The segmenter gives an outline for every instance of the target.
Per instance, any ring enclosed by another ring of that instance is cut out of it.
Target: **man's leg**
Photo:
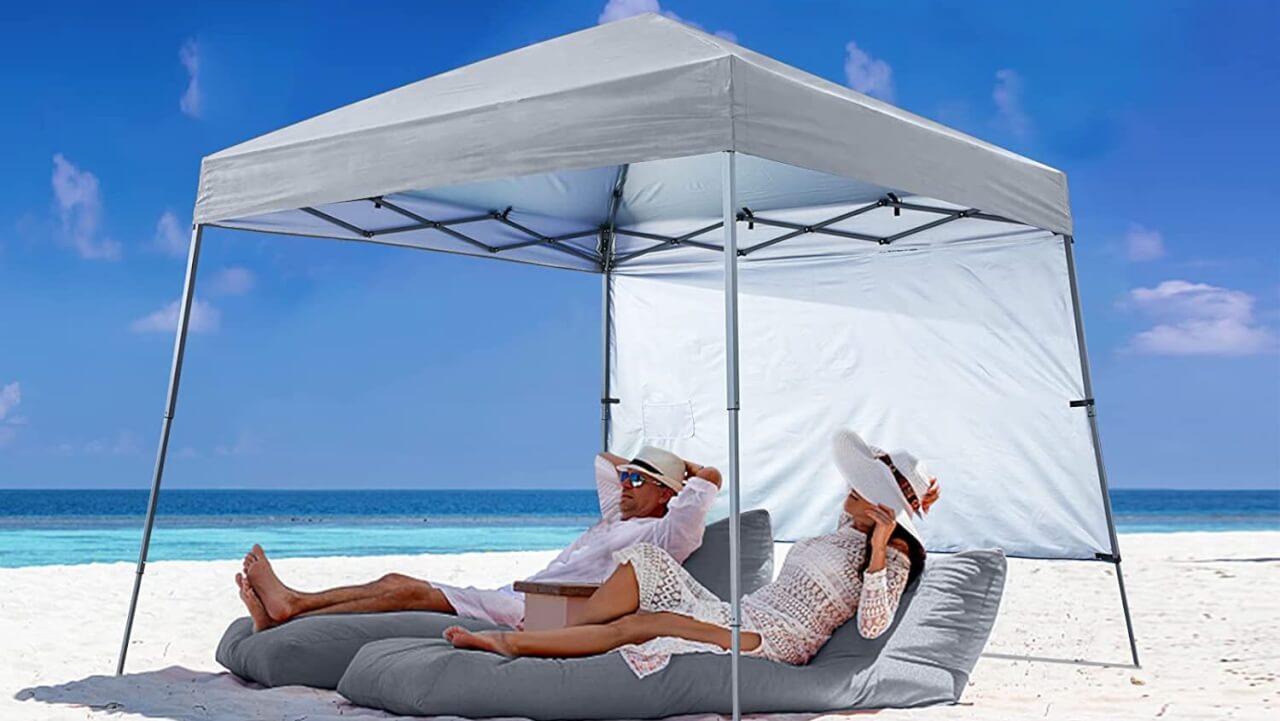
[[[301,592],[287,586],[279,579],[261,547],[256,544],[245,559],[245,573],[272,620],[281,623],[299,615],[394,610],[427,610],[454,613],[454,609],[442,592],[426,582],[400,574],[388,574],[373,582],[315,592]]]

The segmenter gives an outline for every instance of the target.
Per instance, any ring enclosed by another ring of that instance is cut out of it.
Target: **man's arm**
[[[604,458],[616,468],[621,465],[629,463],[630,461],[619,456],[606,452],[602,452],[597,455]]]
[[[686,480],[696,477],[708,481],[718,489],[721,487],[722,481],[721,474],[715,467],[707,466],[702,466],[685,459],[685,478]]]
[[[596,456],[594,469],[600,509],[602,517],[606,519],[613,519],[620,516],[621,487],[617,472],[617,466],[628,461],[607,452],[602,452]]]
[[[655,529],[654,542],[668,552],[673,558],[682,563],[701,545],[705,526],[705,518],[717,495],[721,482],[721,473],[713,467],[705,467],[686,461],[687,482],[684,489],[668,503],[667,512]]]

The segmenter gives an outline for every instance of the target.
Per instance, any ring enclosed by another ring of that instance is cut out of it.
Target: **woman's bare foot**
[[[482,650],[511,657],[515,655],[505,632],[484,632],[476,633],[459,626],[453,626],[446,629],[443,634],[444,638],[457,648]]]
[[[255,544],[244,562],[245,576],[261,602],[270,618],[277,623],[283,623],[295,615],[297,592],[283,584],[276,574],[260,545]]]
[[[236,574],[235,578],[240,597],[247,609],[253,621],[255,632],[264,630],[276,625],[275,621],[271,618],[249,581],[243,574]]]

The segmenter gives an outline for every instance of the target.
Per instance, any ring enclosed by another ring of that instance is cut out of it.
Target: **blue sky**
[[[1106,456],[1114,487],[1280,488],[1280,156],[1280,53],[1274,44],[1280,6],[1270,2],[1001,3],[843,2],[736,3],[669,0],[658,9],[787,62],[1061,168],[1071,181],[1080,277]],[[216,3],[197,7],[9,4],[0,10],[0,131],[8,140],[0,191],[0,487],[145,487],[149,482],[172,345],[167,309],[180,293],[186,237],[200,157],[236,142],[407,82],[659,3],[650,0],[535,3]],[[211,230],[202,256],[199,331],[191,339],[166,483],[173,487],[584,487],[598,439],[599,280],[594,276],[368,246]]]

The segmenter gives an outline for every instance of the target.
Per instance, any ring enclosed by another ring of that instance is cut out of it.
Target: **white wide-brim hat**
[[[833,455],[838,469],[849,487],[872,503],[883,504],[895,510],[896,523],[912,536],[924,547],[923,538],[911,519],[922,511],[920,503],[929,487],[929,475],[924,465],[916,456],[904,450],[887,452],[866,443],[856,432],[842,428],[833,435]],[[905,480],[901,482],[880,457],[887,456]]]
[[[654,478],[678,493],[685,487],[684,477],[685,463],[683,459],[671,452],[654,446],[645,446],[630,462],[619,466],[618,470],[629,470],[638,471]]]

